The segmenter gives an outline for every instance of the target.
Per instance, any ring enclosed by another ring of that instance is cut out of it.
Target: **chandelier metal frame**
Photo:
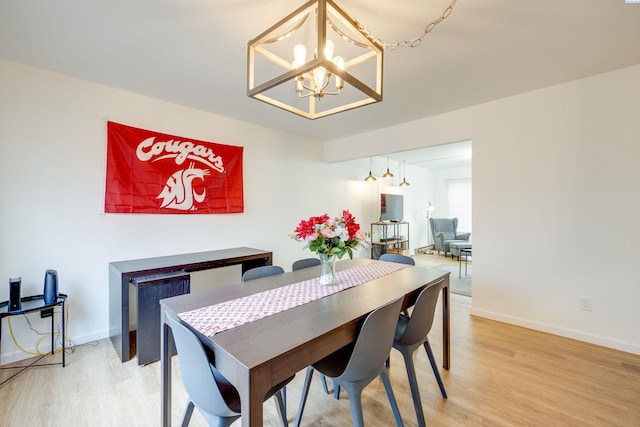
[[[384,48],[376,41],[369,38],[359,27],[358,23],[331,0],[310,0],[248,43],[248,52],[247,95],[251,97],[293,113],[312,120],[355,108],[382,101],[383,93],[383,64]],[[293,37],[310,18],[316,21],[312,49],[305,49],[311,52],[311,58],[301,64],[292,62],[292,50],[273,49],[278,43],[290,41]],[[344,44],[344,40],[359,52],[354,56],[345,57],[342,69],[325,52],[329,35]],[[269,67],[279,67],[280,73],[263,81],[259,81],[259,66],[266,62]],[[369,72],[375,72],[374,78],[367,84],[355,74],[364,67],[368,67]],[[323,109],[322,101],[325,95],[341,95],[333,97],[330,108]],[[338,79],[335,91],[329,90],[328,86],[330,78]],[[316,84],[313,77],[320,74],[324,77],[320,84]],[[351,96],[345,96],[342,88],[348,85]],[[288,90],[282,90],[279,85],[288,84]],[[304,98],[304,108],[300,103],[299,98]]]

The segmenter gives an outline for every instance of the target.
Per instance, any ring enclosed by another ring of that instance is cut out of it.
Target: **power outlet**
[[[578,305],[580,310],[589,311],[591,311],[591,298],[589,297],[582,296],[578,298]]]

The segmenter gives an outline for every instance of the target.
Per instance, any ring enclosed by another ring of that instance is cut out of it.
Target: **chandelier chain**
[[[430,32],[440,23],[448,17],[452,12],[457,0],[452,0],[450,4],[439,17],[427,25],[419,36],[405,41],[393,43],[384,43],[379,37],[372,35],[356,18],[355,22],[359,30],[370,40],[380,45],[386,50],[392,51],[397,48],[404,47],[414,48],[419,46],[426,35]]]

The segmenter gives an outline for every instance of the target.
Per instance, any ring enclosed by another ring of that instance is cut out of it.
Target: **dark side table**
[[[65,366],[65,338],[66,330],[65,303],[67,299],[67,294],[59,294],[53,303],[49,304],[45,304],[43,295],[30,296],[21,298],[21,304],[22,308],[20,310],[8,311],[9,301],[0,302],[0,357],[1,355],[2,319],[7,317],[35,312],[41,312],[50,311],[51,323],[51,355],[55,354],[55,335],[54,312],[53,308],[57,306],[61,306],[62,344],[62,357],[61,362],[42,364],[36,366],[43,366],[58,365]],[[27,365],[14,367],[0,367],[1,370],[12,369],[19,369],[19,371],[0,383],[0,386],[7,382],[28,368],[34,366],[50,353],[46,353]]]

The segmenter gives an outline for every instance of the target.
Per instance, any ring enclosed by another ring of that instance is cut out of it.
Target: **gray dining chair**
[[[167,312],[166,317],[167,322],[171,328],[178,355],[182,380],[189,397],[181,423],[182,427],[188,426],[195,406],[211,427],[225,427],[229,426],[240,417],[240,398],[237,390],[216,368],[210,359],[200,339],[176,317]],[[288,425],[282,397],[280,390],[294,378],[291,377],[269,390],[264,400],[275,397],[276,407],[282,426]]]
[[[412,258],[408,256],[398,254],[386,253],[381,255],[380,254],[379,260],[399,263],[411,265],[415,265],[415,260]]]
[[[439,294],[444,285],[444,280],[438,283],[427,287],[420,292],[413,309],[411,317],[401,314],[398,321],[392,347],[400,352],[404,359],[417,419],[419,426],[425,426],[426,423],[420,397],[413,357],[414,352],[422,345],[424,346],[443,398],[448,398],[429,342],[428,335],[432,327]]]
[[[408,256],[398,254],[387,253],[380,255],[379,260],[404,264],[411,265],[415,266],[415,260]],[[416,302],[411,300],[408,305],[410,308]],[[408,310],[404,310],[404,314],[408,316],[409,315]],[[389,367],[389,362],[387,362],[387,367]]]
[[[311,257],[313,258],[308,258],[300,259],[296,261],[292,264],[292,271],[321,265],[321,262],[319,258],[315,258]]]
[[[336,385],[345,388],[349,396],[353,422],[354,427],[363,427],[364,423],[361,398],[363,389],[380,375],[384,386],[398,427],[403,424],[387,372],[385,361],[389,355],[393,341],[393,337],[401,307],[404,298],[400,298],[378,308],[369,314],[364,321],[354,342],[344,347],[315,363],[307,369],[295,426],[299,427],[307,398],[311,379],[315,370],[332,379]]]
[[[284,269],[282,267],[275,265],[267,265],[253,268],[245,272],[242,277],[242,282],[244,282],[256,279],[270,276],[284,273]]]

